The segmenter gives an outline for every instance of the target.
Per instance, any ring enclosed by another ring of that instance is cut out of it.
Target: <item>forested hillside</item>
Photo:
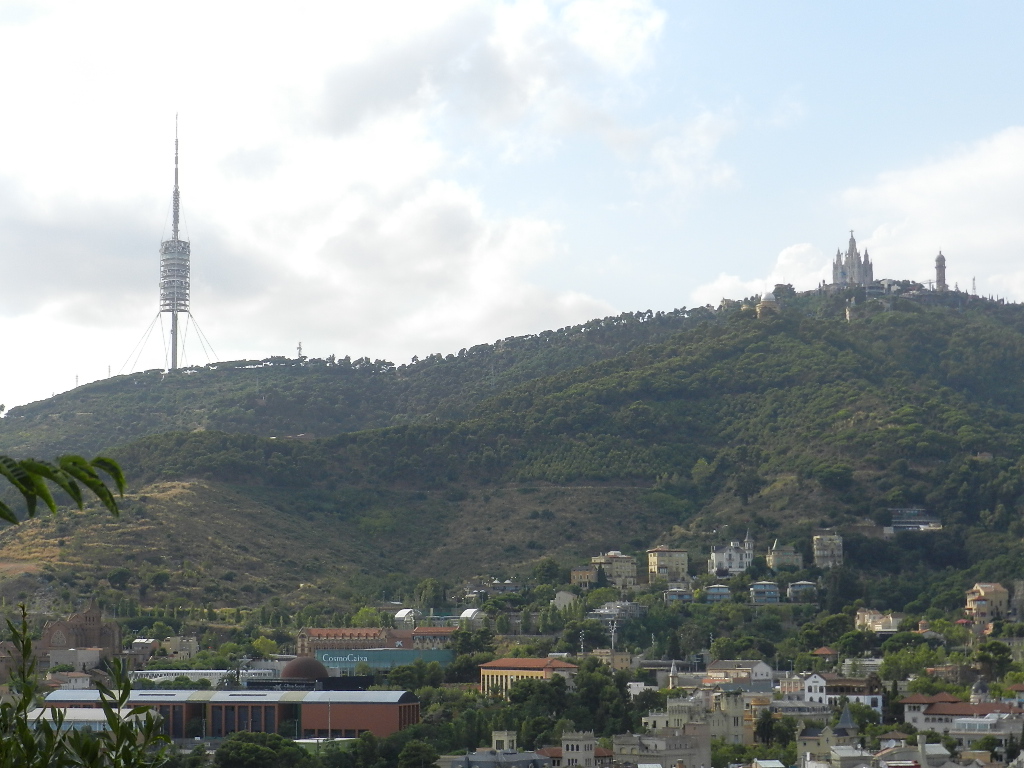
[[[111,438],[58,410],[86,397],[91,414],[124,412],[117,434],[128,435],[203,414],[205,429],[154,434],[114,448],[135,489],[170,480],[231,490],[242,515],[246,504],[279,510],[283,526],[316,524],[342,561],[369,579],[526,572],[547,555],[567,563],[608,547],[637,552],[659,541],[689,547],[698,566],[708,544],[750,528],[762,552],[776,536],[809,552],[810,534],[817,527],[838,527],[845,535],[849,567],[828,575],[829,601],[861,599],[889,609],[953,608],[971,578],[1012,579],[1024,573],[1024,387],[1024,317],[1019,306],[982,302],[927,308],[904,300],[866,308],[847,323],[841,297],[791,297],[781,313],[760,321],[740,305],[717,312],[630,316],[394,368],[386,365],[282,361],[260,368],[206,370],[173,377],[110,381],[16,411],[3,421],[3,440],[64,450],[75,433],[92,445],[111,445]],[[902,534],[892,542],[874,538],[894,507],[923,506],[946,526],[941,533]],[[151,398],[160,408],[147,427],[136,410]],[[253,529],[253,543],[272,545],[274,530]],[[311,580],[316,567],[305,564],[294,580]],[[332,436],[298,439],[286,437],[307,430]],[[254,402],[256,374],[266,406]],[[173,405],[188,400],[190,416]],[[784,578],[818,577],[811,571]]]
[[[400,424],[463,419],[479,401],[523,382],[622,354],[642,344],[660,341],[685,328],[716,321],[716,313],[702,308],[664,313],[640,312],[594,320],[582,325],[480,345],[445,356],[435,353],[399,367],[388,361],[363,358],[290,359],[279,357],[256,361],[234,361],[184,369],[170,376],[159,369],[119,376],[85,385],[49,399],[12,409],[0,423],[0,451],[22,455],[47,455],[66,451],[95,452],[151,434],[202,429],[270,436],[308,434],[323,436]]]

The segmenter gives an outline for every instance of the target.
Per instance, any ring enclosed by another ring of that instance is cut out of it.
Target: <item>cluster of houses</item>
[[[956,741],[961,751],[958,763],[943,746],[907,736],[896,729],[882,737],[880,750],[866,751],[859,729],[850,715],[849,704],[855,702],[882,713],[885,692],[878,674],[855,677],[834,673],[791,674],[778,672],[762,660],[726,660],[709,663],[704,671],[683,673],[674,662],[659,686],[670,690],[665,708],[643,716],[644,734],[622,734],[612,737],[612,748],[603,757],[620,764],[641,763],[665,767],[709,765],[712,740],[745,745],[755,744],[757,724],[767,710],[773,718],[792,717],[801,724],[796,735],[800,768],[853,768],[860,765],[887,766],[941,768],[991,762],[991,754],[971,751],[980,739],[992,736],[1001,747],[1020,735],[1024,726],[1024,685],[1013,700],[991,700],[983,683],[975,686],[970,702],[948,695],[902,695],[906,723],[916,731],[933,730]],[[562,658],[532,659],[505,658],[480,665],[480,691],[504,698],[517,680],[562,677],[571,685],[578,667]],[[845,706],[836,725],[824,725],[841,706]],[[476,764],[478,752],[453,765]],[[637,685],[634,694],[646,687]],[[478,764],[489,765],[486,758]]]
[[[689,572],[689,554],[687,550],[675,549],[663,545],[647,550],[647,574],[640,573],[636,558],[615,550],[592,557],[589,564],[571,569],[571,584],[585,590],[604,584],[623,590],[642,588],[655,583],[665,583],[663,594],[666,602],[689,602],[702,599],[709,603],[734,601],[734,592],[727,584],[714,583],[695,591]],[[755,543],[748,530],[745,540],[712,546],[707,563],[707,573],[722,578],[742,574],[754,564]],[[758,605],[777,604],[785,599],[791,602],[813,601],[817,593],[817,584],[809,581],[790,582],[783,593],[777,582],[764,580],[750,585],[748,598],[750,603]],[[843,538],[833,531],[823,531],[812,536],[813,565],[822,569],[840,567],[843,562]],[[776,572],[784,569],[801,570],[804,566],[804,556],[792,544],[780,544],[776,539],[765,554],[768,568]]]

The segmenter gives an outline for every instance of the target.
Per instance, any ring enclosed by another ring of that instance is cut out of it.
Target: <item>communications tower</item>
[[[171,357],[170,370],[178,369],[178,320],[179,312],[188,315],[190,311],[190,241],[179,239],[180,207],[177,120],[176,118],[174,166],[174,183],[172,197],[172,230],[170,239],[162,242],[160,248],[160,313],[171,313],[170,343]]]

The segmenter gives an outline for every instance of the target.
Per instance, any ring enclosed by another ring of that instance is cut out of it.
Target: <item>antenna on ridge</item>
[[[170,346],[171,350],[171,370],[176,370],[178,366],[178,313],[190,314],[190,243],[179,239],[180,203],[179,179],[178,138],[178,117],[176,113],[175,130],[174,182],[172,197],[172,238],[161,243],[160,276],[160,312],[171,312]]]
[[[174,163],[174,175],[172,197],[172,225],[171,238],[160,243],[159,306],[157,314],[133,352],[136,364],[142,354],[150,334],[159,319],[162,334],[162,313],[170,313],[170,371],[178,368],[179,346],[184,355],[184,338],[179,345],[178,314],[186,315],[184,335],[187,339],[190,320],[195,329],[199,342],[209,361],[211,353],[216,359],[216,353],[190,312],[190,242],[180,238],[179,140],[178,131],[178,113],[175,118]],[[131,361],[131,356],[122,369]]]
[[[178,115],[176,112],[175,121],[175,146],[174,169],[174,184],[172,200],[172,240],[178,241],[179,228],[180,210],[178,146]]]

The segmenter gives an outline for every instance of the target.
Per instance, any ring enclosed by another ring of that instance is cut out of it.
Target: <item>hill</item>
[[[627,313],[536,335],[513,337],[443,356],[435,353],[399,367],[388,361],[350,358],[292,359],[278,357],[255,361],[234,361],[184,369],[174,374],[154,370],[119,376],[91,383],[42,401],[11,409],[0,422],[0,452],[17,455],[50,455],[70,451],[93,454],[147,435],[173,431],[213,430],[266,436],[307,435],[324,436],[407,423],[428,423],[463,419],[479,401],[529,380],[623,354],[636,346],[662,340],[685,328],[715,320],[715,313],[700,308],[688,311]]]
[[[312,552],[281,571],[280,584],[321,581],[329,591],[385,585],[436,574],[450,579],[481,572],[523,572],[547,555],[568,561],[611,547],[637,551],[661,540],[693,549],[696,564],[709,543],[749,527],[763,549],[775,537],[806,549],[815,527],[836,526],[846,535],[849,568],[829,575],[830,601],[863,599],[880,607],[945,610],[960,601],[964,584],[975,578],[1008,579],[1024,574],[1024,467],[1020,460],[1024,439],[1024,316],[1020,307],[979,301],[932,307],[904,301],[865,304],[852,323],[838,315],[842,297],[792,297],[779,315],[759,321],[739,304],[671,332],[641,333],[656,317],[628,323],[630,340],[619,355],[581,331],[558,337],[570,363],[540,365],[543,334],[522,344],[532,350],[495,395],[485,397],[481,360],[501,353],[500,346],[422,368],[439,382],[462,366],[476,375],[453,385],[448,406],[460,416],[442,422],[439,398],[427,409],[382,410],[372,418],[407,423],[299,440],[209,430],[155,434],[114,449],[137,489],[156,483],[186,483],[197,499],[230,493],[235,517],[254,516],[246,539],[265,559],[279,547]],[[902,535],[892,542],[873,539],[893,507],[920,505],[943,520],[940,533]],[[209,519],[198,526],[187,505],[166,513],[190,519],[175,536],[189,562],[203,561],[201,539],[211,536]],[[14,424],[55,421],[39,404]],[[30,535],[28,529],[5,535],[4,557]],[[317,372],[289,370],[290,381],[327,380]],[[258,602],[260,594],[238,592],[217,600]],[[160,548],[159,541],[141,541],[128,549]],[[219,370],[195,375],[194,381],[223,375]],[[406,386],[398,371],[380,374]],[[44,443],[25,429],[24,442]]]

